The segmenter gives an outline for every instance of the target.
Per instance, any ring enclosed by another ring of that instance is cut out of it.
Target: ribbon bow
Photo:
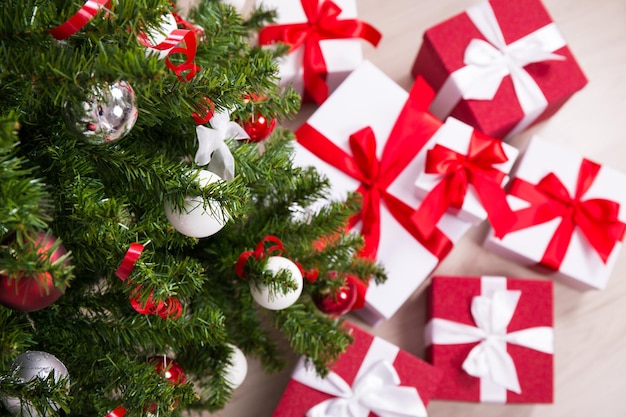
[[[415,387],[400,386],[400,377],[390,361],[381,360],[374,363],[369,369],[356,379],[352,387],[339,375],[331,371],[327,377],[322,379],[311,369],[302,366],[295,371],[292,377],[297,381],[317,390],[336,397],[328,399],[312,407],[307,413],[306,417],[367,417],[371,412],[380,417],[427,417],[426,409]]]
[[[214,114],[210,121],[211,128],[204,126],[197,126],[196,131],[198,142],[198,149],[195,155],[195,161],[199,166],[208,165],[208,170],[216,174],[228,182],[234,178],[234,159],[232,154],[225,142],[226,139],[248,139],[249,137],[242,127],[234,122],[230,121],[228,110]]]
[[[257,260],[265,259],[266,258],[273,254],[280,255],[284,252],[284,248],[280,239],[275,236],[270,235],[263,238],[257,245],[254,251],[244,251],[239,256],[235,266],[235,273],[241,278],[246,278],[247,274],[245,270],[245,266],[249,258],[252,257]],[[267,243],[273,244],[266,248]]]
[[[349,141],[352,155],[347,153],[306,122],[296,132],[298,142],[319,158],[361,183],[357,190],[363,197],[362,209],[349,221],[349,226],[353,227],[360,221],[362,226],[361,232],[366,242],[360,256],[375,258],[380,240],[380,206],[383,201],[394,218],[418,241],[433,254],[441,260],[452,248],[452,242],[441,230],[436,229],[428,236],[422,235],[411,220],[412,208],[386,190],[426,144],[442,124],[426,111],[432,98],[432,89],[420,78],[416,82],[388,138],[380,160],[376,157],[376,138],[372,129],[368,127],[362,129],[350,136]]]
[[[308,0],[301,0],[302,6],[308,21],[301,23],[265,26],[259,33],[259,44],[264,45],[276,42],[282,42],[290,45],[290,53],[304,45],[303,68],[303,78],[306,92],[312,97],[314,101],[320,104],[328,97],[328,87],[325,80],[327,71],[326,64],[320,45],[320,40],[336,39],[361,38],[376,46],[381,38],[381,34],[372,26],[365,22],[355,19],[338,20],[338,16],[343,10],[333,2],[328,0]]]
[[[540,87],[525,68],[528,64],[553,60],[565,60],[563,56],[552,53],[566,45],[565,40],[554,23],[549,24],[514,42],[507,44],[495,14],[489,2],[485,1],[467,9],[466,13],[478,30],[486,40],[475,38],[470,41],[464,53],[464,62],[465,66],[454,72],[446,81],[434,101],[431,109],[435,115],[442,119],[450,114],[460,99],[492,100],[505,77],[510,76],[521,108],[525,116],[523,120],[509,132],[509,136],[521,131],[530,125],[543,111],[547,105],[547,101]]]
[[[485,209],[497,237],[503,236],[514,222],[515,217],[506,200],[506,194],[500,185],[507,175],[492,166],[508,160],[500,141],[474,131],[471,137],[466,156],[458,153],[444,146],[438,144],[426,152],[425,172],[429,174],[438,174],[442,176],[440,182],[431,190],[411,217],[422,234],[427,237],[432,233],[441,218],[449,207],[461,209],[470,184],[472,185],[479,199]]]
[[[620,203],[600,198],[583,200],[584,195],[593,183],[600,170],[601,166],[584,158],[579,171],[574,197],[570,196],[568,191],[559,179],[554,173],[549,173],[535,186],[517,178],[512,183],[509,193],[530,202],[532,207],[516,212],[518,219],[514,229],[517,230],[547,222],[560,216],[561,220],[541,260],[542,264],[558,270],[566,254],[574,230],[578,227],[605,264],[616,244],[623,239],[626,231],[626,225],[619,220]]]
[[[435,318],[430,321],[428,331],[431,335],[433,344],[460,344],[480,342],[473,347],[461,366],[468,374],[480,378],[486,378],[505,388],[518,394],[522,391],[520,385],[514,360],[507,351],[506,344],[510,343],[545,353],[552,354],[554,349],[554,333],[551,327],[543,326],[535,327],[507,333],[506,329],[514,314],[521,294],[520,290],[498,290],[490,297],[482,295],[474,297],[471,304],[471,313],[477,327],[444,319]]]

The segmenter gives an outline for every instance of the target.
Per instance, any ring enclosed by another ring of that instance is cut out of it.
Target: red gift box
[[[476,128],[489,136],[503,138],[511,136],[524,130],[528,127],[553,115],[575,92],[583,88],[587,80],[545,7],[537,0],[494,0],[487,2],[482,2],[451,18],[427,30],[412,70],[413,75],[423,77],[438,93],[431,107],[432,113],[442,119],[450,115]]]
[[[409,417],[426,416],[425,409],[441,378],[441,373],[432,366],[383,339],[374,336],[351,325],[354,342],[347,350],[333,365],[328,376],[322,380],[313,369],[306,367],[303,359],[299,362],[273,415],[275,417],[331,416],[336,417],[399,415]],[[335,390],[334,395],[327,393]],[[356,415],[348,410],[357,411]]]
[[[514,403],[553,403],[553,358],[554,344],[553,321],[553,283],[549,280],[514,279],[502,277],[434,277],[430,288],[428,317],[429,321],[426,327],[427,357],[432,364],[443,372],[443,378],[433,398],[477,402]]]

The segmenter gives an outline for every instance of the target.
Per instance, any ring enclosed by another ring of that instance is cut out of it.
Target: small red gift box
[[[509,137],[524,130],[531,125],[551,116],[577,91],[583,88],[587,80],[557,27],[539,0],[493,0],[479,3],[463,12],[427,30],[412,70],[413,75],[422,77],[438,92],[430,110],[441,119],[450,115],[469,124],[489,136],[503,138]]]
[[[354,342],[340,358],[333,364],[327,377],[322,379],[301,360],[297,365],[273,415],[275,417],[296,417],[315,416],[322,417],[383,416],[400,415],[408,417],[426,417],[426,407],[441,378],[441,372],[432,366],[385,340],[374,336],[354,326],[351,326]]]
[[[464,401],[506,403],[553,403],[553,357],[554,345],[553,322],[553,283],[549,280],[514,279],[502,277],[434,277],[430,286],[428,315],[429,319],[426,329],[427,355],[429,361],[443,372],[443,378],[433,398]]]

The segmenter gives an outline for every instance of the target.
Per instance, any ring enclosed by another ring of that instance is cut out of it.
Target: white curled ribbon
[[[210,121],[211,128],[200,125],[196,127],[198,143],[198,149],[195,155],[195,162],[200,166],[208,165],[207,169],[227,181],[233,180],[235,171],[233,155],[224,140],[231,139],[237,140],[250,138],[243,128],[234,122],[230,121],[229,112],[225,111],[220,113],[216,112],[213,116]]]
[[[312,407],[307,413],[306,417],[366,417],[372,412],[380,417],[427,417],[426,409],[415,387],[400,386],[400,378],[392,364],[386,360],[379,360],[358,376],[352,387],[339,375],[331,371],[326,378],[320,378],[314,370],[300,365],[294,372],[292,378],[299,382],[317,390],[336,397],[324,401]]]
[[[494,292],[491,297],[482,295],[473,298],[470,311],[477,327],[444,319],[434,318],[428,323],[426,331],[426,338],[429,343],[440,345],[461,344],[479,342],[469,353],[462,365],[463,369],[470,375],[480,378],[486,378],[503,387],[518,394],[522,393],[514,360],[507,351],[506,344],[510,343],[552,355],[554,351],[554,335],[553,328],[545,326],[535,327],[507,333],[506,329],[514,314],[522,291],[500,290]]]
[[[551,23],[507,45],[494,12],[489,3],[485,1],[468,8],[466,12],[472,22],[487,41],[480,39],[472,39],[465,50],[464,59],[465,66],[452,73],[445,82],[432,103],[430,110],[442,120],[449,115],[461,99],[489,100],[493,99],[504,78],[510,75],[520,106],[525,116],[507,135],[510,136],[523,130],[538,118],[548,105],[547,100],[541,89],[524,67],[529,64],[551,60],[565,60],[564,56],[552,53],[565,46],[566,42],[556,25]]]

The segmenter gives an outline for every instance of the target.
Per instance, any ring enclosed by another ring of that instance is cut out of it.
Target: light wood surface
[[[555,282],[555,321],[556,343],[555,368],[555,403],[551,405],[488,405],[462,402],[432,401],[427,409],[431,417],[574,417],[583,416],[626,417],[626,249],[618,260],[606,290],[582,293]],[[624,130],[626,115],[626,6],[626,0],[545,0],[544,3],[558,25],[590,81],[583,91],[579,92],[550,120],[516,137],[511,143],[522,149],[534,133],[547,140],[564,145],[595,161],[626,172],[626,137]],[[404,88],[409,89],[413,81],[410,75],[411,66],[421,43],[424,30],[474,4],[476,0],[358,0],[359,17],[377,27],[383,34],[383,39],[376,49],[363,42],[366,57]],[[244,384],[235,391],[232,400],[225,409],[215,414],[220,417],[270,417],[288,381],[294,357],[285,371],[274,375],[265,375],[254,358],[249,358],[249,371]],[[481,245],[487,229],[483,226],[472,229],[433,273],[440,274],[475,276],[482,275],[504,275],[514,277],[535,277],[539,275],[484,250]],[[423,357],[423,331],[425,320],[425,294],[422,285],[394,317],[373,329],[352,315],[346,318],[374,334],[385,338],[418,357]],[[292,126],[297,126],[315,110],[315,106],[305,106]]]

